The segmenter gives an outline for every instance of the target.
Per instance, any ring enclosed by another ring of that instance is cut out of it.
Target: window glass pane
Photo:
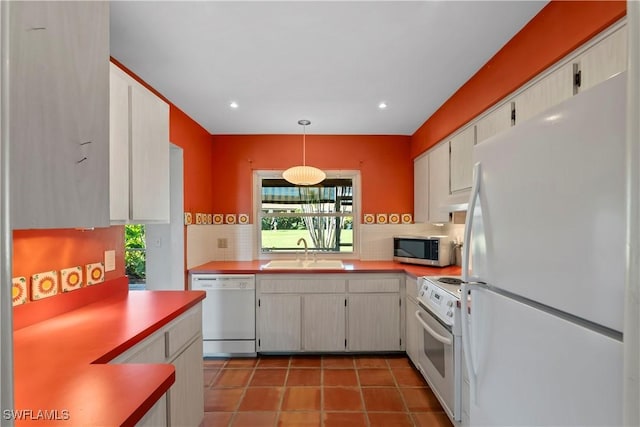
[[[263,251],[272,252],[298,251],[304,248],[304,244],[297,245],[299,238],[304,238],[307,242],[309,249],[319,252],[353,252],[353,216],[340,217],[332,216],[298,216],[296,217],[263,217],[261,223],[262,232],[261,238]]]
[[[353,196],[352,179],[328,179],[315,186],[295,186],[282,179],[263,179],[261,195],[263,212],[292,212],[315,213],[352,213]]]
[[[314,186],[296,186],[282,179],[261,179],[261,207],[260,212],[262,252],[289,252],[302,250],[303,244],[296,244],[301,237],[307,241],[309,250],[316,252],[353,252],[353,182],[351,178],[329,178]]]

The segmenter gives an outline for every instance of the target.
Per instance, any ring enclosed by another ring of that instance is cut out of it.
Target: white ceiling
[[[541,9],[546,5],[546,1],[245,1],[111,1],[111,54],[213,134],[266,134],[301,133],[298,119],[311,119],[307,134],[349,134],[410,135]],[[382,100],[389,105],[384,111],[377,108]],[[234,110],[228,106],[234,100],[240,107]]]

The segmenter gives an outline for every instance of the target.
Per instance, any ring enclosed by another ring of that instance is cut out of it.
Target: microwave
[[[451,251],[452,247],[450,239],[446,236],[401,236],[393,238],[394,244],[393,259],[398,262],[443,267],[451,264]]]

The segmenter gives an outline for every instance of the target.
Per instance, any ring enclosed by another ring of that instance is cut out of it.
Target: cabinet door
[[[131,208],[130,217],[132,222],[169,222],[169,107],[165,102],[135,81],[130,87],[131,117],[131,134],[130,159],[131,171],[130,196]]]
[[[259,335],[258,347],[259,351],[268,352],[299,351],[301,348],[301,298],[297,295],[272,295],[262,294],[259,299],[257,319]]]
[[[108,226],[109,222],[109,144],[108,138],[109,104],[109,16],[108,2],[9,2],[10,43],[9,52],[10,81],[11,189],[12,228],[62,228]]]
[[[204,414],[203,378],[202,339],[201,334],[197,339],[180,354],[172,363],[175,368],[175,381],[168,392],[169,417],[171,426],[198,426],[203,421]]]
[[[347,346],[350,351],[397,351],[401,349],[400,320],[400,300],[399,294],[360,294],[348,296],[348,341]]]
[[[479,144],[485,140],[511,127],[512,125],[512,109],[514,106],[512,102],[507,102],[499,107],[491,113],[479,120],[476,124],[476,144]]]
[[[414,160],[414,220],[418,223],[426,223],[429,219],[429,158],[425,155]]]
[[[429,222],[435,223],[440,222],[448,222],[449,218],[448,212],[442,208],[449,194],[449,143],[445,143],[438,146],[429,153],[429,201],[428,210],[429,214],[428,218]]]
[[[167,396],[165,393],[143,417],[141,420],[136,423],[136,427],[164,427],[168,425],[167,420]]]
[[[420,325],[414,314],[418,310],[418,306],[407,296],[405,305],[406,313],[406,337],[405,346],[408,356],[415,366],[419,366],[419,348],[421,340],[420,329]]]
[[[109,137],[110,157],[110,218],[112,222],[123,223],[127,222],[129,218],[129,100],[129,77],[115,65],[110,64],[110,132]]]
[[[627,66],[627,27],[624,26],[601,41],[589,49],[582,55],[578,59],[579,66],[581,73],[581,84],[579,90],[583,91],[600,83],[617,74],[626,70]]]
[[[336,295],[326,294],[320,295],[303,295],[303,350],[308,351],[345,351],[345,346],[346,301],[344,295]]]
[[[521,123],[555,105],[573,96],[573,90],[574,86],[573,81],[574,77],[573,64],[570,63],[560,68],[524,91],[515,98],[515,109],[516,113],[515,124]]]
[[[451,185],[450,189],[452,193],[470,188],[472,183],[472,152],[475,141],[475,127],[471,126],[451,139],[450,144],[451,153],[450,154],[450,180]]]

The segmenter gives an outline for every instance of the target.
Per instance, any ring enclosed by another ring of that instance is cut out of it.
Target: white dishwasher
[[[255,275],[217,274],[192,274],[191,279],[191,290],[206,290],[206,297],[202,303],[203,339],[203,357],[209,357],[237,355],[244,356],[256,356],[255,336]]]

